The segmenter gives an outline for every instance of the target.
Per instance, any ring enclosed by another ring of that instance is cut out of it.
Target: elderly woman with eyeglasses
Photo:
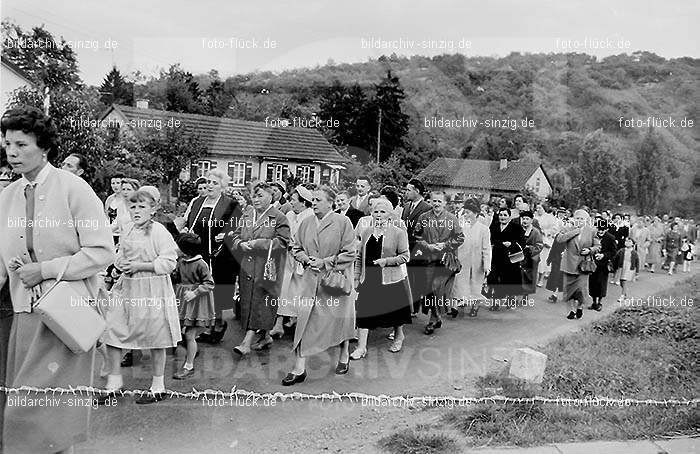
[[[233,297],[236,279],[239,265],[227,248],[223,247],[224,231],[235,226],[241,215],[241,211],[237,202],[224,194],[230,180],[228,174],[221,170],[213,170],[206,173],[207,187],[207,192],[205,196],[196,198],[186,213],[186,227],[184,231],[193,233],[199,236],[201,240],[201,249],[200,254],[204,260],[210,267],[215,284],[214,294],[216,318],[214,326],[209,333],[202,333],[196,341],[206,343],[215,344],[221,341],[227,329],[227,323],[223,321],[222,310],[233,309]]]
[[[356,251],[354,231],[350,219],[343,215],[332,211],[336,195],[332,189],[324,186],[313,192],[313,206],[314,216],[304,219],[300,224],[293,242],[293,256],[305,269],[299,289],[299,312],[293,345],[296,361],[293,369],[281,382],[286,387],[306,380],[306,358],[336,346],[340,347],[338,362],[334,372],[339,375],[347,374],[349,369],[349,340],[354,337],[355,327],[355,293],[353,289],[353,265]],[[339,274],[334,281],[328,279],[331,274]],[[334,283],[343,286],[339,289],[333,286]]]
[[[242,356],[249,354],[252,350],[261,350],[269,347],[273,341],[270,333],[275,322],[277,310],[280,303],[280,292],[284,273],[287,247],[290,239],[289,221],[283,213],[272,205],[273,190],[269,184],[260,181],[253,187],[252,196],[254,211],[246,213],[241,217],[235,229],[227,232],[225,238],[226,245],[240,262],[240,271],[239,280],[241,313],[240,322],[245,334],[241,343],[232,350]],[[253,346],[255,332],[260,332],[261,336]]]

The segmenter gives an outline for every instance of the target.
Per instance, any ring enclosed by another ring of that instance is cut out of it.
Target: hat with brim
[[[311,191],[302,185],[298,185],[295,189],[295,190],[299,195],[300,198],[310,202],[312,201],[312,191]]]

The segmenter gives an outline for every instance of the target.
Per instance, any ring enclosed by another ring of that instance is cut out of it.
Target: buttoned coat
[[[242,326],[245,330],[270,330],[275,321],[285,266],[286,253],[290,238],[289,221],[283,213],[271,206],[261,217],[253,211],[246,212],[241,216],[235,229],[226,234],[224,241],[240,265],[239,282],[240,304],[241,308],[240,319]],[[266,279],[264,275],[268,254],[274,263],[276,277],[273,281]],[[250,242],[252,249],[245,252],[240,246],[242,242]]]
[[[340,269],[351,286],[354,275],[353,266],[356,253],[356,244],[353,227],[349,218],[335,212],[331,212],[319,222],[317,216],[312,216],[303,220],[299,226],[292,248],[294,258],[306,268],[299,287],[299,297],[303,300],[298,308],[299,314],[295,332],[293,348],[299,347],[302,356],[317,354],[354,337],[355,319],[355,310],[354,303],[356,295],[354,288],[348,296],[333,296],[320,283],[327,270]],[[322,258],[323,262],[322,270],[317,271],[308,267],[310,257]]]

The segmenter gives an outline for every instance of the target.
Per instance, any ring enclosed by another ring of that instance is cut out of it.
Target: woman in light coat
[[[457,255],[463,269],[455,276],[451,299],[465,301],[471,310],[469,315],[473,317],[477,315],[480,300],[484,298],[481,294],[482,286],[490,271],[491,263],[491,253],[490,232],[487,225],[478,221],[477,216],[480,210],[479,206],[473,199],[467,199],[463,207],[463,215],[459,219],[464,235],[464,243],[457,249]]]
[[[296,326],[293,347],[296,359],[294,369],[281,381],[285,387],[304,381],[306,377],[306,358],[336,346],[340,346],[339,358],[335,374],[346,374],[349,369],[349,340],[354,337],[355,325],[355,292],[352,288],[354,274],[353,267],[356,252],[354,231],[350,219],[343,215],[333,212],[335,194],[329,187],[323,187],[313,192],[313,208],[315,216],[307,218],[301,222],[293,242],[293,256],[305,269],[299,291],[299,313]],[[330,271],[336,271],[343,275],[344,294],[330,290],[322,284],[323,277]]]
[[[68,172],[54,167],[48,162],[56,153],[56,132],[51,119],[34,107],[23,107],[5,112],[0,123],[9,163],[22,178],[12,183],[0,193],[0,212],[10,220],[51,220],[53,225],[0,222],[0,289],[8,282],[14,313],[8,348],[7,386],[11,388],[25,386],[40,388],[68,388],[89,387],[93,385],[94,348],[87,353],[75,354],[46,326],[32,306],[62,274],[62,280],[85,283],[86,298],[96,295],[99,284],[99,273],[115,260],[112,234],[102,203],[86,181]],[[90,411],[95,396],[56,393],[47,395],[58,404],[50,406],[7,406],[4,413],[2,444],[6,453],[22,452],[41,453],[73,452],[73,445],[87,439]],[[75,405],[76,399],[88,399],[89,405]],[[28,394],[31,400],[44,399],[44,395]]]

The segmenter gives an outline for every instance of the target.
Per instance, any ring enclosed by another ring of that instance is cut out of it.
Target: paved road
[[[298,392],[310,394],[356,392],[378,395],[474,395],[473,379],[498,366],[498,359],[506,357],[513,348],[528,346],[536,349],[556,337],[576,330],[581,326],[604,316],[618,307],[619,287],[610,286],[608,299],[602,312],[585,311],[582,320],[570,321],[565,319],[568,310],[563,303],[551,304],[544,301],[548,293],[541,289],[535,297],[535,306],[491,313],[483,308],[476,319],[462,315],[455,319],[448,319],[432,337],[422,333],[426,317],[420,316],[406,331],[407,338],[402,352],[394,354],[387,351],[386,329],[371,333],[369,352],[365,359],[352,362],[348,376],[336,376],[333,372],[338,351],[313,358],[307,363],[309,376],[306,382],[287,389],[279,383],[293,362],[289,338],[276,342],[270,351],[253,354],[242,361],[230,351],[243,336],[233,320],[229,322],[230,328],[221,346],[205,346],[196,363],[198,369],[195,377],[184,382],[167,379],[183,361],[184,351],[180,349],[176,357],[169,356],[166,368],[166,387],[179,391],[217,389],[229,392],[232,387],[259,392]],[[131,399],[124,398],[113,408],[100,408],[93,413],[90,441],[77,447],[79,453],[106,452],[124,453],[146,451],[155,453],[206,452],[250,453],[257,452],[377,452],[375,441],[389,431],[424,421],[428,413],[400,408],[381,408],[352,404],[288,401],[277,401],[275,406],[242,406],[230,401],[205,401],[173,399],[148,406],[136,406]],[[643,273],[641,280],[633,286],[632,296],[644,297],[670,287],[691,274],[668,275]],[[145,389],[151,384],[148,366],[138,365],[125,373],[125,383],[128,388]],[[691,271],[696,274],[700,269],[696,264]]]

